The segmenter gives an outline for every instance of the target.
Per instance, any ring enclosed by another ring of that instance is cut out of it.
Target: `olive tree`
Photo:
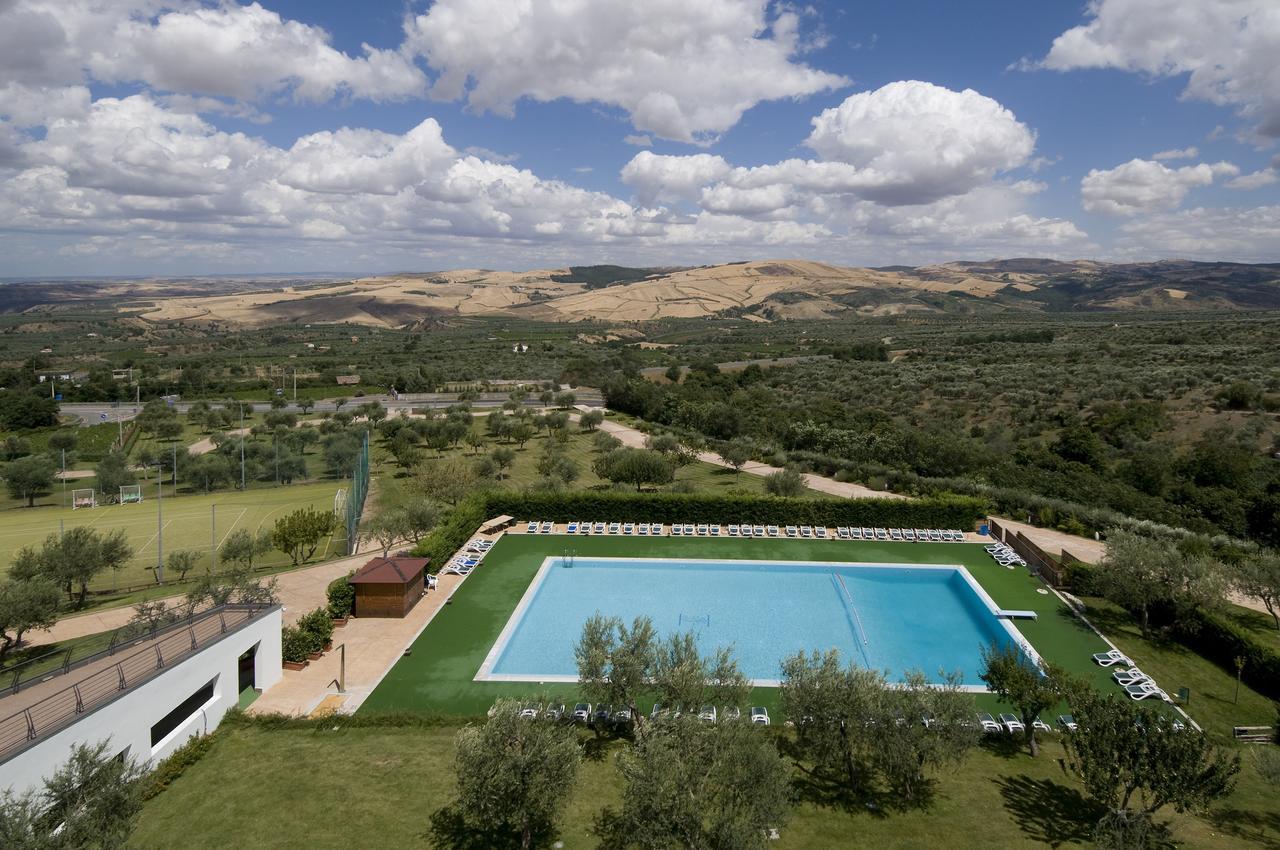
[[[660,451],[630,448],[618,448],[596,459],[592,468],[599,477],[615,483],[634,484],[638,492],[646,485],[656,485],[667,484],[674,480],[674,466]]]
[[[1264,550],[1257,553],[1247,556],[1237,565],[1233,579],[1236,587],[1242,594],[1258,599],[1272,616],[1278,630],[1280,627],[1280,553],[1273,550]]]
[[[42,576],[34,576],[29,578],[6,577],[0,580],[0,664],[4,661],[10,650],[21,646],[24,635],[30,629],[50,629],[56,621],[60,605],[61,593],[57,585],[49,578]]]
[[[52,491],[55,471],[54,463],[45,455],[30,455],[7,462],[0,471],[4,478],[7,489],[12,498],[25,500],[28,507],[33,507],[37,498],[47,495]]]
[[[786,497],[797,497],[803,494],[807,486],[803,475],[793,467],[788,467],[765,476],[764,485],[766,492],[772,495]]]
[[[982,648],[983,671],[979,675],[991,691],[1018,710],[1025,728],[1025,735],[1030,754],[1034,757],[1039,752],[1035,732],[1034,721],[1040,713],[1058,703],[1063,696],[1052,673],[1032,661],[1014,644],[992,645]]]
[[[454,764],[459,794],[455,802],[437,811],[431,818],[431,834],[439,846],[530,847],[547,843],[556,830],[556,823],[572,795],[582,756],[572,727],[547,721],[530,721],[519,717],[519,703],[500,699],[483,725],[467,725],[456,735]]]

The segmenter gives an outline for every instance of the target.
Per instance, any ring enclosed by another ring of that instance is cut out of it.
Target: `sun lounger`
[[[934,529],[929,531],[929,539],[934,542],[944,542],[943,532],[939,530]]]
[[[905,529],[901,531],[903,539],[909,542],[916,542],[916,535],[914,529]]]
[[[778,526],[774,525],[768,525],[767,528],[767,536],[772,537],[778,537],[780,532]]]
[[[814,531],[812,527],[808,526],[801,526],[799,530],[800,532],[800,536],[804,538],[808,538],[813,537]]]
[[[904,542],[904,537],[901,529],[897,528],[889,529],[889,536],[892,541],[899,542]]]
[[[1019,732],[1025,732],[1025,726],[1019,718],[1015,714],[1009,713],[1003,713],[999,715],[999,721],[1006,731],[1011,734]]]
[[[589,722],[592,715],[592,705],[589,703],[577,703],[572,714],[572,719],[577,722]]]
[[[538,533],[539,524],[535,521],[532,521],[527,524],[526,532],[531,534]]]
[[[537,719],[542,712],[542,708],[541,704],[534,703],[530,703],[521,708],[518,716],[522,719]]]
[[[1033,721],[1033,729],[1047,733],[1051,733],[1054,731],[1052,727],[1038,716]]]
[[[572,521],[567,524],[566,528],[567,534],[574,534],[578,532],[579,525],[576,521]]]
[[[661,523],[651,525],[651,535],[656,536],[661,536],[664,532],[665,525]]]
[[[1132,666],[1132,668],[1116,670],[1112,674],[1113,680],[1122,685],[1127,686],[1150,681],[1150,677],[1137,668]]]
[[[546,719],[556,721],[560,721],[565,717],[566,707],[564,704],[549,704],[543,714]]]
[[[1134,701],[1146,699],[1152,697],[1156,697],[1166,702],[1172,702],[1168,695],[1151,681],[1149,680],[1143,682],[1127,685],[1124,690]]]
[[[617,522],[611,522],[608,526],[608,534],[619,534],[621,530],[621,523]]]
[[[644,536],[648,536],[650,529],[650,525],[647,523],[640,523],[637,530],[639,535]]]
[[[760,706],[751,707],[749,718],[752,724],[768,726],[770,723],[769,715],[766,707]]]
[[[739,537],[740,533],[739,526],[734,524],[727,525],[727,536],[732,537]]]
[[[624,524],[622,529],[623,533],[627,535],[631,535],[635,533],[635,524],[630,522]]]
[[[766,530],[765,526],[761,525],[754,525],[753,528],[753,537],[766,537]]]
[[[983,733],[998,733],[1003,731],[1003,727],[995,719],[990,713],[978,713],[977,720]]]
[[[890,539],[890,535],[887,529],[883,528],[876,528],[874,531],[875,539],[881,541],[886,541]]]
[[[798,536],[799,532],[798,527],[789,525],[785,527],[785,533],[788,538],[794,538]]]
[[[603,522],[595,522],[592,527],[592,534],[601,534],[605,533],[606,529],[606,524]]]
[[[713,705],[703,705],[699,712],[699,719],[705,722],[715,723],[718,717],[717,708]]]
[[[554,529],[554,523],[550,521],[544,521],[541,525],[540,532],[546,534],[553,533]]]
[[[682,531],[682,526],[678,524],[673,524],[671,532],[673,536],[681,536],[683,532]]]
[[[1132,667],[1133,665],[1130,659],[1117,649],[1112,649],[1105,652],[1097,653],[1093,654],[1092,658],[1098,664],[1102,666],[1111,666],[1120,664],[1126,667]]]
[[[698,524],[696,527],[696,536],[707,536],[709,528],[707,524]]]
[[[823,527],[815,527],[814,531],[816,538],[821,539],[828,539],[828,532],[827,528]]]
[[[721,527],[717,524],[712,524],[709,529],[710,536],[720,536],[721,532]]]
[[[836,529],[836,536],[840,539],[851,539],[852,535],[849,527],[838,526]]]
[[[1058,723],[1061,728],[1068,732],[1074,732],[1078,730],[1078,725],[1072,714],[1065,714],[1057,716]]]

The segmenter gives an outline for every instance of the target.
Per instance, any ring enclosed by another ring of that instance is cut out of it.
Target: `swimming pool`
[[[571,682],[577,679],[573,648],[587,619],[598,612],[630,621],[641,614],[651,618],[659,636],[692,630],[703,653],[731,644],[743,673],[757,685],[777,686],[782,660],[798,651],[837,649],[843,661],[886,671],[892,682],[910,670],[920,670],[932,681],[940,681],[940,671],[958,671],[966,688],[980,691],[981,648],[995,642],[1002,645],[1012,642],[1034,657],[1034,651],[1009,620],[998,617],[994,602],[962,566],[804,562],[654,559],[551,557],[544,562],[474,678],[479,681]]]

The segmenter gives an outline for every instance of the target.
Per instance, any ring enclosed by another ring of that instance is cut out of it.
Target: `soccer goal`
[[[73,510],[81,508],[92,508],[96,507],[96,489],[76,489],[72,491],[72,506]]]
[[[347,494],[347,490],[344,488],[338,490],[335,494],[333,511],[335,516],[340,520],[345,518]]]
[[[137,503],[143,501],[141,485],[135,484],[133,485],[123,485],[120,487],[119,500],[120,505],[126,504]]]

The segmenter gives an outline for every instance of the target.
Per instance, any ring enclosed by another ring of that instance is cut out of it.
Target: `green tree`
[[[120,491],[120,487],[135,484],[137,480],[137,476],[128,464],[127,458],[121,451],[110,451],[95,467],[98,490],[111,498],[115,498]]]
[[[142,806],[142,779],[146,769],[131,758],[118,758],[111,755],[106,741],[93,746],[75,744],[68,760],[45,780],[43,789],[18,795],[6,794],[0,801],[0,836],[5,846],[14,850],[118,850],[126,845]]]
[[[606,617],[598,612],[587,620],[575,648],[580,687],[585,697],[592,702],[629,707],[634,723],[642,722],[638,706],[638,697],[654,674],[656,637],[651,621],[646,617],[637,617],[629,628],[618,617]]]
[[[1033,722],[1041,713],[1059,702],[1063,696],[1054,675],[1030,660],[1018,647],[1012,644],[999,645],[993,644],[982,648],[983,671],[979,675],[991,691],[1018,710],[1025,728],[1025,735],[1030,754],[1034,757],[1039,751]]]
[[[55,466],[49,458],[43,455],[33,455],[12,460],[3,466],[2,471],[9,494],[13,498],[26,500],[28,507],[34,507],[35,499],[50,494],[54,482]]]
[[[764,485],[766,492],[776,496],[789,497],[799,497],[805,492],[807,486],[802,474],[795,467],[788,467],[765,476]]]
[[[1107,531],[1107,552],[1097,571],[1099,588],[1105,597],[1137,614],[1143,635],[1150,636],[1150,613],[1153,607],[1195,607],[1220,603],[1225,595],[1226,574],[1219,564],[1203,556],[1186,556],[1171,544],[1118,529]]]
[[[177,574],[180,581],[185,581],[187,575],[203,558],[203,554],[195,550],[177,550],[169,553],[165,560],[165,567],[168,572]]]
[[[184,426],[177,418],[166,418],[155,423],[154,432],[158,439],[168,441],[173,441],[178,439],[184,432]]]
[[[742,468],[751,460],[752,448],[750,444],[741,440],[735,440],[728,443],[720,452],[721,458],[732,467],[735,473],[740,473]]]
[[[289,555],[294,566],[310,560],[321,541],[332,533],[335,527],[335,519],[332,511],[321,511],[310,507],[295,511],[277,520],[274,526],[271,537],[273,546]]]
[[[1240,593],[1261,601],[1274,620],[1276,627],[1280,630],[1280,553],[1273,550],[1263,550],[1242,558],[1235,568],[1234,583]]]
[[[603,411],[597,409],[582,413],[579,418],[579,425],[581,430],[588,433],[596,430],[603,422],[605,417]]]
[[[638,492],[646,485],[658,485],[667,484],[674,480],[674,466],[661,452],[647,449],[619,448],[599,457],[592,466],[597,476],[615,483],[634,484]]]
[[[16,553],[12,572],[20,578],[43,576],[57,584],[77,606],[82,608],[87,597],[89,583],[102,572],[117,570],[133,558],[134,551],[127,541],[123,529],[102,533],[88,526],[78,526],[61,533],[52,533],[44,540],[39,549],[25,547]]]
[[[431,832],[438,846],[519,847],[523,850],[549,842],[556,830],[556,825],[573,792],[581,761],[581,752],[572,727],[550,722],[524,720],[519,717],[520,705],[514,701],[503,699],[497,702],[483,726],[469,725],[460,730],[455,740],[455,767],[458,789],[457,801],[433,814]],[[467,841],[458,840],[460,832],[468,837]]]
[[[487,442],[484,435],[478,431],[469,429],[464,438],[464,442],[472,449],[473,453],[478,453],[486,446]]]
[[[62,592],[50,578],[38,575],[22,579],[11,577],[0,578],[0,661],[2,665],[11,649],[19,647],[26,632],[31,629],[47,629],[52,627],[57,620]]]
[[[274,549],[271,533],[264,528],[256,533],[243,528],[233,531],[225,538],[219,550],[219,560],[223,562],[236,563],[247,569],[252,569],[255,560]]]
[[[497,468],[498,477],[501,479],[507,469],[511,468],[514,463],[516,456],[515,451],[506,447],[497,447],[491,452],[490,456]]]
[[[472,464],[459,457],[446,458],[426,461],[416,468],[414,478],[416,490],[430,498],[455,505],[478,487],[479,481]]]
[[[1102,846],[1128,847],[1145,846],[1142,837],[1150,833],[1152,815],[1169,805],[1179,812],[1203,810],[1232,791],[1240,766],[1240,756],[1217,749],[1202,731],[1189,729],[1173,734],[1166,729],[1168,721],[1157,708],[1081,687],[1072,689],[1071,710],[1080,728],[1064,738],[1069,762],[1081,780],[1088,795],[1108,809],[1094,836]]]
[[[16,435],[7,435],[0,444],[0,459],[9,462],[31,455],[30,441]]]
[[[688,714],[678,718],[662,718],[638,731],[635,746],[620,753],[617,760],[624,783],[622,808],[605,808],[593,826],[605,850],[676,847],[715,850],[763,850],[770,845],[770,832],[784,825],[791,803],[790,771],[767,734],[745,722],[707,724]]]
[[[510,438],[517,444],[519,448],[523,449],[526,443],[533,437],[535,432],[533,427],[526,422],[521,422],[514,425],[510,430]]]
[[[576,403],[576,395],[571,392],[561,392],[554,395],[554,402],[556,406],[562,409],[572,408]]]
[[[409,537],[408,519],[403,509],[396,507],[381,510],[374,516],[366,520],[363,529],[366,535],[376,541],[381,549],[383,557],[387,557],[391,549]]]
[[[78,436],[75,431],[67,429],[55,432],[49,436],[48,445],[51,450],[57,452],[65,451],[69,453],[75,450],[78,443]]]
[[[881,688],[879,705],[872,724],[876,733],[872,740],[873,762],[884,780],[900,797],[910,802],[918,800],[929,782],[926,771],[939,771],[961,762],[968,751],[977,743],[978,733],[971,724],[975,708],[973,697],[962,690],[961,679],[958,674],[947,675],[942,683],[929,683],[921,671],[910,671],[898,686]]]

